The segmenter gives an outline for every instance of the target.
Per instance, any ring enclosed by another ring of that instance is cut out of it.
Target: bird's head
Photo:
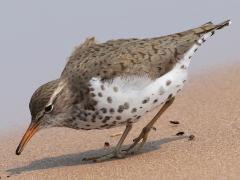
[[[64,96],[63,93],[64,83],[57,79],[58,80],[51,81],[39,87],[33,94],[30,101],[29,106],[32,118],[30,125],[24,135],[16,151],[16,155],[20,155],[23,150],[25,146],[36,132],[44,128],[57,126],[61,126],[61,118],[58,117],[62,114],[61,112],[66,108],[63,104],[62,99],[64,102],[64,97],[60,97],[60,96]]]

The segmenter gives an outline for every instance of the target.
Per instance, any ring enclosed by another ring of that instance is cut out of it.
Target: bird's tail
[[[223,22],[218,24],[214,24],[211,22],[206,23],[204,24],[198,28],[192,30],[201,38],[197,41],[200,43],[206,42],[205,41],[206,39],[211,36],[215,34],[215,31],[219,30],[225,27],[230,25],[231,23],[231,21],[229,20],[227,20]]]
[[[216,30],[219,30],[225,27],[230,25],[231,23],[231,21],[229,20],[227,20],[221,23],[217,24],[216,25],[211,22],[206,23],[201,26],[198,28],[197,28],[193,30],[198,31],[200,32],[195,32],[199,34],[204,34],[210,32],[212,32]]]
[[[184,54],[192,49],[193,51],[190,52],[190,56],[192,56],[199,46],[200,46],[210,37],[215,34],[216,31],[221,29],[231,24],[231,22],[232,21],[228,20],[218,24],[213,24],[212,22],[208,22],[196,28],[192,29],[180,33],[176,33],[182,38],[179,39],[177,43],[178,53],[183,55]]]

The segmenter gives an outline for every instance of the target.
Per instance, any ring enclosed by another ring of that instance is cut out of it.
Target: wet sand
[[[21,156],[16,156],[14,153],[17,146],[26,127],[20,128],[19,132],[11,133],[1,136],[0,154],[0,173],[1,179],[68,179],[148,179],[239,179],[240,175],[240,65],[236,66],[227,66],[216,69],[210,72],[200,73],[196,76],[190,76],[183,92],[181,92],[174,103],[156,124],[156,130],[151,132],[148,141],[144,147],[139,153],[129,156],[124,159],[116,159],[99,163],[83,162],[82,158],[106,153],[115,145],[119,137],[110,137],[112,134],[120,132],[125,128],[116,128],[109,130],[97,131],[78,131],[65,128],[56,128],[44,130],[35,135],[24,151]],[[136,124],[127,139],[125,144],[129,145],[134,137],[136,137],[142,128],[157,111],[148,114],[141,122]],[[110,148],[104,148],[104,141],[110,142]],[[183,136],[175,136],[180,131],[186,132]],[[181,123],[177,125],[169,123],[169,121],[178,121]],[[190,141],[187,137],[192,134],[196,137]]]

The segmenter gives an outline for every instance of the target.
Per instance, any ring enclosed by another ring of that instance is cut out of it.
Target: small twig
[[[180,122],[178,121],[168,121],[172,124],[180,124]]]
[[[190,141],[195,139],[195,136],[194,135],[190,135],[188,138]]]
[[[185,134],[183,133],[185,132],[181,131],[177,133],[176,132],[176,136],[181,136]]]
[[[110,144],[109,142],[105,142],[104,145],[105,148],[107,148],[111,145]]]
[[[156,127],[152,127],[152,128],[155,132],[157,130]]]
[[[116,133],[111,135],[110,137],[114,137],[119,136],[123,134],[121,131],[120,133]]]

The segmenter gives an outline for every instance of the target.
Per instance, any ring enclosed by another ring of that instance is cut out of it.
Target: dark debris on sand
[[[180,122],[178,121],[168,121],[172,124],[180,124]]]
[[[181,136],[185,134],[183,133],[185,132],[181,131],[177,133],[176,132],[176,136]]]

